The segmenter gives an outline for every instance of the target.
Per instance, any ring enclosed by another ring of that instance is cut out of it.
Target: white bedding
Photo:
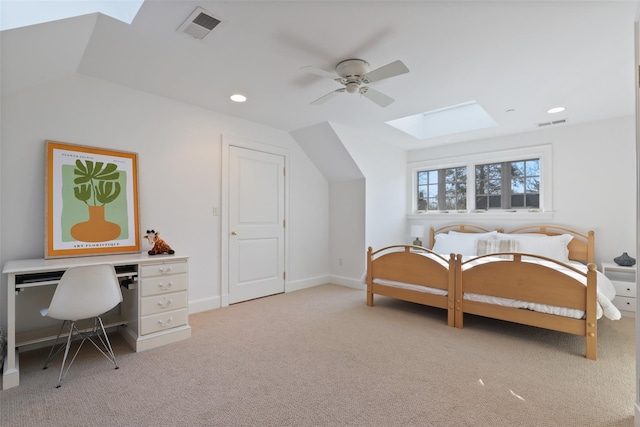
[[[464,299],[517,308],[522,308],[545,313],[580,319],[584,317],[584,311],[529,302],[469,293],[465,293]],[[597,270],[597,282],[598,286],[597,299],[597,318],[599,319],[604,315],[607,319],[618,320],[622,317],[620,312],[611,301],[615,296],[615,288],[609,279]],[[374,279],[374,283],[440,295],[448,295],[446,290],[434,288],[413,284],[378,279]],[[529,259],[522,262],[534,262],[554,268],[579,280],[586,285],[586,279],[582,276],[553,262]],[[468,268],[480,262],[501,261],[491,257],[487,257],[465,264],[464,268]],[[571,266],[582,272],[586,272],[588,267],[578,262],[570,262]],[[465,261],[471,257],[465,257]]]

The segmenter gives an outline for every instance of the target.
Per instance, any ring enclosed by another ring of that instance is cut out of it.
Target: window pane
[[[540,207],[539,200],[539,195],[537,194],[529,194],[525,197],[527,202],[526,207],[530,209],[537,209]]]
[[[520,194],[524,193],[524,179],[522,178],[512,178],[511,183],[511,192]]]
[[[438,195],[438,185],[436,184],[432,184],[428,186],[429,196],[430,197],[437,197]]]
[[[527,178],[526,181],[526,189],[527,193],[539,193],[540,183],[540,181],[538,177],[534,178]]]
[[[427,179],[428,175],[427,173],[423,172],[418,172],[417,175],[417,181],[418,185],[424,185],[428,183]]]
[[[476,197],[476,203],[475,208],[481,210],[487,210],[487,197]]]
[[[516,208],[520,207],[520,208],[524,207],[524,202],[525,198],[524,194],[521,194],[517,195],[512,195],[511,198],[511,206],[512,208]]]
[[[526,161],[526,175],[529,176],[540,176],[539,159],[532,159],[534,160],[530,160]]]
[[[525,164],[524,160],[519,162],[512,162],[511,165],[511,174],[512,178],[515,177],[520,177],[524,176],[525,172]]]
[[[490,196],[489,199],[489,208],[500,208],[501,206],[501,196]]]
[[[501,176],[502,165],[499,163],[495,163],[497,164],[491,164],[487,165],[488,169],[488,178],[493,179],[499,179]]]
[[[487,189],[489,194],[500,194],[501,192],[501,180],[489,180],[488,185],[488,189]]]

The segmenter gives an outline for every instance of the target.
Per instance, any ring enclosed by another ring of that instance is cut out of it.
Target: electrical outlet
[[[340,258],[338,260],[339,265],[342,266],[343,264],[343,260],[344,259]]]
[[[215,216],[219,216],[220,214],[220,212],[218,206],[213,206],[213,215]]]

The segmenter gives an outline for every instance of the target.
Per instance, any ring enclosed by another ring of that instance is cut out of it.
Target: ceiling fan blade
[[[326,102],[336,96],[337,94],[345,92],[345,88],[341,88],[331,92],[321,97],[310,103],[312,105],[320,105]]]
[[[313,74],[323,77],[329,78],[333,80],[338,80],[341,78],[337,74],[331,73],[319,68],[312,66],[304,66],[299,69]]]
[[[393,62],[367,73],[366,78],[369,82],[373,82],[388,78],[407,73],[410,71],[401,60],[397,60]]]
[[[359,91],[362,95],[382,107],[385,107],[396,101],[394,99],[374,89],[368,87],[364,87]]]

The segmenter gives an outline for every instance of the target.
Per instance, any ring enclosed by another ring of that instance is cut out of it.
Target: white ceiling
[[[634,114],[634,22],[638,1],[347,1],[194,1],[146,0],[130,25],[99,13],[0,32],[2,52],[2,93],[11,92],[76,72],[288,131],[300,130],[327,121],[363,130],[403,148],[409,149],[537,130],[537,123],[566,118],[570,124]],[[343,94],[318,107],[308,103],[340,87],[337,82],[300,71],[300,66],[313,65],[331,72],[339,61],[356,57],[368,61],[373,69],[399,59],[410,69],[410,73],[370,84],[397,101],[384,109],[359,95]],[[420,141],[387,125],[385,121],[475,100],[499,123],[497,127]],[[175,31],[198,5],[222,21],[203,41]],[[249,100],[241,105],[230,101],[230,94],[244,93]],[[566,112],[554,115],[545,112],[554,106],[566,106]]]

